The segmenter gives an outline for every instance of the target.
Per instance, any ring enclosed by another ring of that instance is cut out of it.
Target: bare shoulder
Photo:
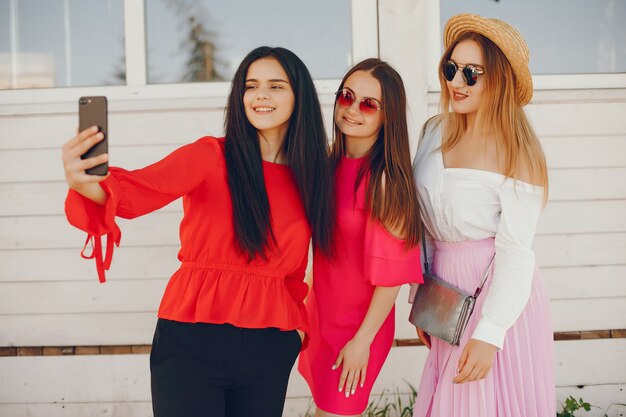
[[[543,186],[543,179],[541,171],[538,167],[533,168],[530,162],[525,159],[521,157],[518,163],[517,171],[514,178],[521,181],[537,186]]]

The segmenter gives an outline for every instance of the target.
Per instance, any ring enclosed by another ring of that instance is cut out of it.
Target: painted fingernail
[[[338,390],[340,392],[342,392],[342,387],[339,387]]]
[[[354,395],[355,393],[355,389],[354,389],[351,391],[351,395]]]
[[[337,367],[333,364],[331,368],[331,370],[335,370],[336,368]]]
[[[345,395],[346,398],[350,397],[349,396],[349,391],[346,390]]]

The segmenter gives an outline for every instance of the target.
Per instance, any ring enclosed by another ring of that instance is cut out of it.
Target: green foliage
[[[557,417],[576,417],[575,412],[583,408],[587,413],[591,409],[592,405],[586,402],[585,403],[581,397],[577,401],[572,395],[566,399],[561,412],[557,412]]]
[[[409,388],[410,392],[407,404],[404,404],[403,397],[398,388],[394,386],[393,394],[391,394],[386,390],[374,401],[371,402],[363,413],[363,417],[411,417],[413,413],[413,407],[417,393],[414,387],[409,383],[405,381]],[[392,395],[391,398],[387,396]]]
[[[582,409],[585,413],[590,411],[592,407],[593,408],[600,408],[587,402],[586,402],[580,397],[577,401],[572,395],[566,399],[561,412],[557,412],[556,417],[583,417],[583,415],[579,413],[578,415],[574,414],[578,411]],[[604,417],[608,417],[608,412],[611,408],[615,406],[620,407],[626,407],[626,404],[620,403],[611,403],[608,407],[603,414]]]
[[[405,381],[409,388],[408,400],[405,404],[407,394],[402,394],[396,386],[393,390],[386,390],[379,396],[370,403],[362,415],[364,417],[411,417],[413,413],[413,408],[417,392],[415,388],[409,383]],[[599,408],[587,402],[580,398],[577,400],[573,396],[569,396],[562,405],[562,411],[556,413],[556,417],[582,417],[593,408]],[[312,401],[308,404],[307,411],[300,417],[314,417],[315,413],[315,408]],[[626,404],[617,403],[613,403],[605,410],[604,417],[608,417],[607,413],[611,407],[615,406],[622,407],[626,407]]]

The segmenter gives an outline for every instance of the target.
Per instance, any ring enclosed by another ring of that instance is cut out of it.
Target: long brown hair
[[[527,167],[531,178],[539,178],[540,185],[544,186],[544,203],[548,199],[548,177],[545,156],[540,143],[529,122],[522,107],[516,100],[515,78],[512,67],[503,52],[488,38],[477,33],[469,32],[462,35],[451,44],[444,53],[440,62],[440,69],[444,61],[449,60],[456,45],[463,40],[474,40],[482,51],[484,66],[485,94],[477,114],[475,125],[484,131],[493,133],[496,139],[496,152],[504,151],[504,176],[511,178],[518,178],[523,167]],[[441,87],[441,110],[443,125],[442,152],[452,149],[457,144],[467,128],[467,118],[465,114],[458,114],[450,111],[451,97],[441,70],[439,76]]]
[[[269,202],[265,186],[258,132],[246,117],[242,98],[245,91],[245,82],[248,69],[254,61],[264,58],[272,58],[280,63],[287,75],[295,96],[295,103],[284,142],[285,151],[305,209],[308,221],[312,229],[313,245],[327,255],[332,254],[332,235],[334,224],[334,204],[330,164],[327,139],[323,126],[322,115],[317,93],[309,72],[304,63],[292,52],[284,48],[263,46],[253,50],[242,61],[234,76],[226,110],[225,125],[225,152],[229,187],[232,199],[234,225],[237,247],[251,261],[256,258],[266,259],[269,252],[275,252],[276,241],[271,225],[271,216]]]
[[[408,248],[418,244],[420,239],[420,220],[416,189],[413,178],[410,157],[408,130],[406,116],[406,96],[404,86],[400,76],[388,63],[371,57],[355,65],[344,77],[338,89],[342,89],[347,79],[356,71],[366,71],[381,83],[383,122],[375,142],[366,154],[358,173],[355,189],[369,173],[369,179],[366,190],[366,204],[371,218],[380,222],[388,228],[401,231]],[[335,123],[333,144],[331,148],[331,158],[335,170],[345,153],[345,137]]]

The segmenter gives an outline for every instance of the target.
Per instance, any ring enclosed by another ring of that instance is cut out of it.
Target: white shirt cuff
[[[491,344],[497,347],[501,350],[503,348],[504,340],[506,334],[506,330],[500,326],[490,321],[484,317],[482,317],[479,322],[471,338],[486,342]]]

